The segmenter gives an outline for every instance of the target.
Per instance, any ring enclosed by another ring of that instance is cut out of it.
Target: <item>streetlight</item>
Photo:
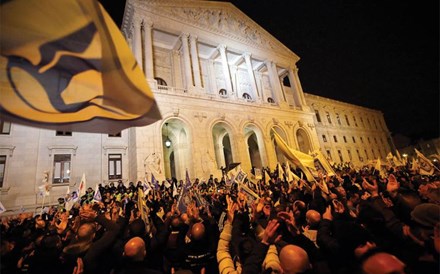
[[[165,123],[167,131],[165,143],[165,145],[168,149],[171,145],[171,141],[168,136],[168,123]]]

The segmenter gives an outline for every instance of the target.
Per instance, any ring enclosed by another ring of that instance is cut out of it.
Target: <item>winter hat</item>
[[[424,204],[417,205],[411,213],[411,216],[414,221],[423,226],[433,228],[440,220],[440,206],[432,203],[422,203]]]

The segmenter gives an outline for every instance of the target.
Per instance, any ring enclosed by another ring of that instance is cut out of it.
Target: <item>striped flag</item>
[[[0,67],[1,90],[0,97],[0,115],[5,119],[28,125],[60,130],[108,133],[118,132],[127,127],[144,126],[153,123],[161,118],[156,102],[143,74],[121,32],[97,0],[14,0],[1,3]]]

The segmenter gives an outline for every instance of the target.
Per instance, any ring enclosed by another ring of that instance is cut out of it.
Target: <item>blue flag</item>
[[[185,188],[190,188],[192,184],[191,185],[191,181],[189,175],[188,170],[186,170],[186,177]]]
[[[188,205],[190,205],[192,201],[192,198],[188,187],[183,187],[180,194],[177,204],[178,210],[182,213],[186,213]]]
[[[156,190],[160,188],[160,187],[157,180],[155,178],[153,174],[152,175],[151,182],[155,189]]]

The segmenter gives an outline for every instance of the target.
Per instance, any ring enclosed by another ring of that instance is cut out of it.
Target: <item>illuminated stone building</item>
[[[241,167],[247,172],[253,167],[275,167],[277,163],[286,161],[271,139],[271,131],[276,130],[291,147],[307,153],[319,148],[336,162],[352,159],[356,161],[384,157],[390,150],[388,143],[389,134],[381,112],[304,93],[299,78],[297,64],[299,57],[229,2],[128,0],[122,26],[122,30],[155,95],[163,119],[149,126],[127,129],[117,135],[65,132],[25,127],[15,124],[3,123],[0,138],[0,168],[2,184],[1,200],[8,209],[41,204],[43,199],[38,193],[44,171],[48,171],[52,189],[45,202],[53,203],[66,192],[68,186],[72,189],[77,187],[83,173],[87,174],[87,185],[94,188],[97,183],[106,184],[120,179],[125,182],[141,180],[153,173],[157,179],[173,177],[183,179],[187,169],[191,178],[208,178],[210,174],[221,175],[220,168],[232,163],[241,163]],[[170,140],[169,147],[164,144]]]

